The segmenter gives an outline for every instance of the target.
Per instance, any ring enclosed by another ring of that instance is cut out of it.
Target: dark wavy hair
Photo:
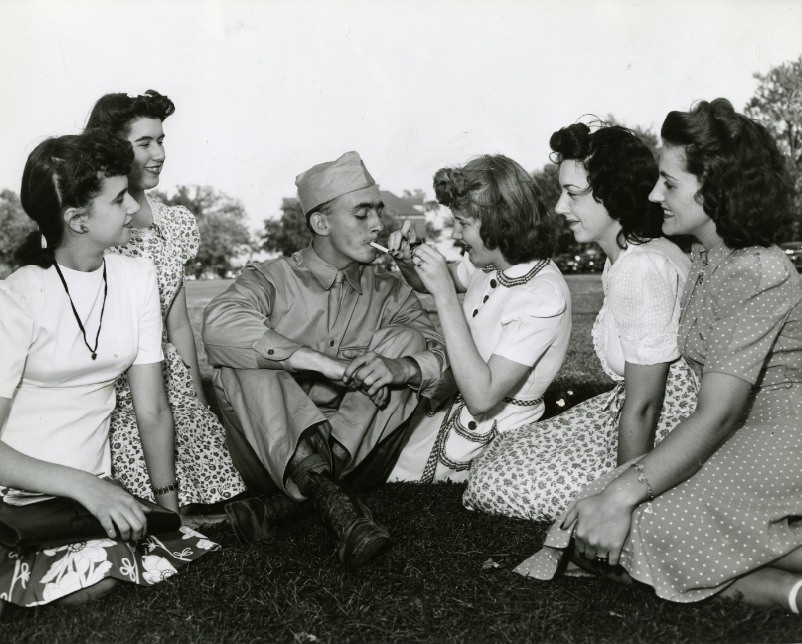
[[[550,257],[554,250],[556,238],[556,220],[548,211],[537,183],[518,163],[503,155],[484,155],[470,161],[462,167],[442,168],[435,173],[433,182],[437,201],[464,216],[478,219],[481,223],[480,235],[485,246],[491,250],[498,248],[507,262],[517,264]]]
[[[648,198],[658,178],[658,167],[653,153],[634,132],[624,127],[615,125],[604,125],[592,133],[585,123],[574,123],[553,133],[549,143],[554,153],[553,159],[558,165],[564,161],[573,160],[581,162],[587,172],[593,198],[604,206],[610,217],[622,224],[617,239],[619,247],[626,248],[627,243],[641,243],[662,235],[663,212],[659,205],[651,203]]]
[[[110,93],[103,96],[97,101],[91,112],[86,125],[86,129],[102,128],[119,136],[127,136],[132,121],[141,118],[151,118],[163,121],[175,112],[174,103],[167,97],[154,90],[147,90],[144,94],[133,97],[123,93]]]
[[[709,102],[700,101],[689,112],[671,111],[661,127],[661,135],[666,145],[680,147],[684,150],[686,169],[697,177],[702,187],[697,195],[705,212],[715,223],[717,232],[728,247],[735,249],[750,246],[768,246],[783,239],[792,221],[792,207],[793,189],[787,163],[765,126],[735,111],[731,103],[722,97]]]
[[[45,269],[55,263],[54,252],[62,243],[65,224],[62,215],[65,209],[71,207],[82,208],[88,205],[100,190],[104,178],[114,176],[125,176],[129,173],[133,157],[132,146],[104,130],[90,130],[80,135],[67,135],[47,139],[36,146],[27,159],[22,178],[20,197],[22,206],[27,215],[38,224],[39,229],[29,234],[15,253],[15,258],[20,265],[37,265]],[[42,249],[42,235],[47,243],[47,247]]]

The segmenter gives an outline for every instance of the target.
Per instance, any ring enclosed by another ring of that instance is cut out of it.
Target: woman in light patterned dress
[[[564,217],[577,242],[598,244],[607,256],[602,278],[605,300],[592,329],[594,347],[605,373],[617,384],[613,390],[584,402],[555,417],[511,431],[494,442],[472,466],[463,502],[470,509],[533,520],[552,519],[562,513],[581,487],[621,463],[646,453],[694,409],[696,391],[691,369],[680,359],[676,340],[681,294],[691,263],[676,245],[660,236],[662,217],[660,209],[647,198],[657,176],[657,164],[651,151],[633,132],[618,126],[601,127],[592,133],[586,124],[577,123],[556,131],[549,141],[556,156],[562,193],[555,210]]]
[[[426,244],[414,248],[415,234],[408,222],[389,237],[388,244],[405,278],[415,290],[433,294],[457,391],[442,397],[428,411],[429,403],[421,404],[409,422],[409,435],[388,481],[465,481],[472,460],[498,435],[541,417],[544,407],[542,396],[557,374],[567,351],[571,327],[570,291],[559,270],[550,259],[556,233],[556,222],[547,210],[535,182],[518,163],[501,155],[487,155],[475,158],[460,168],[443,168],[434,175],[434,186],[438,201],[451,209],[455,220],[453,237],[467,250],[463,262],[447,265],[442,255]],[[466,293],[461,304],[456,293]]]
[[[780,606],[798,614],[802,600],[802,384],[802,280],[785,254],[775,244],[792,220],[792,187],[785,160],[765,126],[735,112],[728,100],[698,103],[690,112],[670,112],[663,124],[659,179],[650,197],[664,208],[664,231],[669,234],[692,234],[698,242],[694,250],[693,266],[683,297],[679,348],[702,380],[697,409],[649,454],[608,474],[584,489],[547,536],[545,549],[518,567],[520,572],[546,580],[556,574],[556,565],[573,539],[575,562],[623,580],[635,579],[653,587],[658,596],[676,602],[695,602],[717,594],[754,604]]]
[[[176,445],[176,465],[180,507],[187,512],[194,505],[210,504],[229,499],[244,491],[244,484],[233,464],[225,442],[225,430],[208,406],[201,380],[194,335],[189,319],[184,284],[184,266],[195,257],[200,242],[195,217],[183,206],[166,206],[147,195],[145,191],[157,187],[165,159],[163,121],[175,111],[169,98],[149,89],[144,95],[134,97],[121,93],[107,94],[97,101],[87,122],[87,129],[100,128],[128,141],[134,149],[134,161],[129,178],[129,192],[141,207],[134,217],[131,237],[128,243],[108,251],[134,257],[145,257],[154,262],[157,272],[165,336],[163,341],[165,379],[175,425]],[[124,375],[117,383],[117,405],[111,421],[112,473],[132,494],[152,499],[145,462],[127,380]]]
[[[162,378],[161,320],[155,272],[152,263],[115,255],[104,256],[105,248],[126,242],[137,204],[125,190],[133,155],[129,146],[106,132],[98,131],[46,139],[30,154],[23,173],[21,199],[24,210],[39,226],[16,253],[20,268],[0,284],[0,487],[4,515],[14,514],[15,506],[34,504],[55,495],[75,500],[99,520],[106,537],[30,550],[0,548],[0,610],[5,602],[32,607],[56,601],[75,604],[104,594],[122,581],[148,586],[157,583],[217,546],[185,526],[170,533],[145,536],[147,510],[110,478],[109,424],[114,405],[114,383],[121,373],[128,371],[133,402],[143,419],[141,430],[157,504],[177,512],[172,421]],[[55,541],[64,536],[55,524],[49,531]]]

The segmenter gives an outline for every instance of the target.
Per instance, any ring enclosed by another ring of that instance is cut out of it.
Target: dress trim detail
[[[542,396],[538,398],[530,400],[524,400],[508,397],[503,398],[503,402],[513,405],[525,407],[530,407],[539,405],[543,400]]]
[[[526,274],[516,278],[511,278],[505,275],[503,271],[499,269],[496,270],[496,278],[498,279],[499,283],[508,288],[524,284],[528,282],[532,279],[544,268],[550,263],[550,259],[544,259],[537,263]]]
[[[473,459],[466,462],[461,462],[450,459],[445,452],[445,445],[452,429],[458,435],[469,441],[485,445],[491,442],[498,435],[497,424],[495,420],[490,430],[483,433],[476,433],[470,425],[475,424],[473,420],[467,427],[460,422],[460,416],[465,404],[460,395],[457,395],[451,402],[445,414],[433,446],[420,479],[421,483],[432,483],[439,463],[443,464],[450,469],[459,472],[470,468]]]

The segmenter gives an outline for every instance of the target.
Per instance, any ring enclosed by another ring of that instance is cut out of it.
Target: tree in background
[[[759,81],[755,94],[745,107],[746,114],[764,124],[773,135],[780,149],[786,156],[796,186],[795,205],[794,239],[802,239],[802,55],[796,60],[784,63],[773,68],[766,75],[754,74],[754,78]]]
[[[280,252],[283,256],[288,256],[311,243],[312,235],[306,225],[306,220],[301,208],[299,200],[295,198],[284,198],[281,207],[282,215],[277,219],[265,219],[264,224],[264,229],[261,248],[269,252]]]
[[[169,197],[162,193],[156,192],[155,196],[165,204],[173,206],[178,205],[184,206],[196,216],[201,241],[195,263],[190,269],[198,277],[209,271],[223,278],[236,266],[237,259],[254,250],[252,240],[246,224],[247,215],[241,202],[210,186],[180,185],[173,196]]]
[[[12,190],[4,189],[0,192],[0,278],[6,277],[14,263],[13,258],[14,251],[22,242],[27,234],[36,229],[36,225],[27,215],[22,208],[19,197]]]

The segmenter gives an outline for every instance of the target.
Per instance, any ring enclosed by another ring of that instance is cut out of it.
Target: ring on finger
[[[609,560],[607,555],[601,555],[597,554],[594,558],[595,562],[602,564],[607,564]]]

